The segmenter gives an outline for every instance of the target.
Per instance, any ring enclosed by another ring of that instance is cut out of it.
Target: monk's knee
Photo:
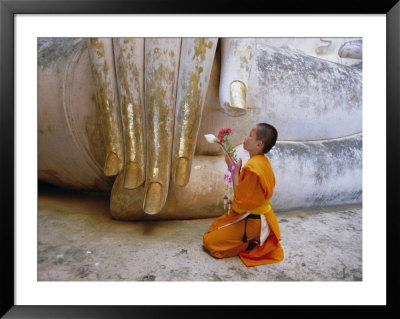
[[[204,248],[208,251],[210,255],[216,258],[224,258],[225,256],[224,252],[216,250],[216,239],[212,232],[210,233],[205,233],[203,237],[203,244]]]
[[[215,241],[214,237],[212,233],[205,233],[203,237],[203,245],[206,250],[213,256],[214,255],[214,251]]]
[[[211,245],[212,240],[211,239],[210,233],[205,233],[203,236],[203,245],[206,250],[210,251]]]

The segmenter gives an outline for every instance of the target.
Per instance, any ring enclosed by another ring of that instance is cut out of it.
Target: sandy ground
[[[202,245],[202,237],[214,219],[167,221],[131,222],[112,220],[108,210],[109,198],[47,188],[39,188],[38,209],[38,264],[37,273],[39,281],[362,281],[362,206],[332,207],[309,211],[298,211],[277,213],[285,256],[284,260],[280,263],[247,268],[238,257],[215,259],[206,252]]]

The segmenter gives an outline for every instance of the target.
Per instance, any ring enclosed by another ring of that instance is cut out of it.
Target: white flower
[[[218,141],[217,137],[215,135],[211,134],[207,134],[203,136],[206,138],[206,139],[208,143],[214,143]]]

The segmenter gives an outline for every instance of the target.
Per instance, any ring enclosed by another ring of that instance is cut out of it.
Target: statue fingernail
[[[145,198],[144,208],[143,208],[145,213],[150,214],[156,214],[160,212],[162,208],[162,188],[161,184],[156,182],[153,182],[148,186],[147,191]]]
[[[132,162],[131,162],[126,165],[125,169],[124,184],[124,188],[129,189],[133,189],[138,187],[143,183],[141,171],[137,164]]]
[[[178,186],[184,186],[188,183],[190,175],[189,159],[188,161],[188,159],[184,157],[180,157],[177,162],[176,166],[175,177],[175,184]]]
[[[104,173],[107,176],[113,176],[119,173],[120,169],[121,161],[118,157],[114,152],[109,152],[108,154],[105,162]]]
[[[230,87],[231,106],[234,107],[242,109],[246,109],[246,87],[244,83],[240,81],[232,81]]]

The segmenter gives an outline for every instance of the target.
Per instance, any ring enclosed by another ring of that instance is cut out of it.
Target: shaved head
[[[262,141],[264,143],[263,152],[265,154],[269,152],[275,144],[277,140],[278,134],[276,128],[269,124],[265,123],[261,123],[257,124],[257,133],[256,135],[258,140]]]

